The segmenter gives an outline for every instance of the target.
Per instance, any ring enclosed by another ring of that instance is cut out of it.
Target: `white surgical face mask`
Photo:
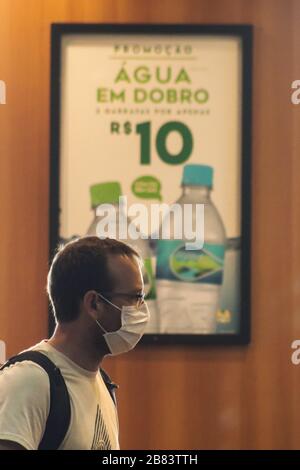
[[[99,296],[116,308],[121,311],[121,327],[118,331],[107,332],[96,318],[96,321],[98,325],[104,333],[104,338],[110,351],[111,355],[116,355],[127,352],[135,347],[143,335],[150,317],[150,312],[145,301],[140,307],[130,306],[125,306],[119,307],[108,300],[102,294],[98,293]]]

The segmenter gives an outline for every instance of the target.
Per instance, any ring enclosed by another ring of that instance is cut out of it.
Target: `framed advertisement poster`
[[[151,314],[151,320],[142,343],[247,344],[250,339],[250,271],[251,71],[252,27],[248,25],[157,25],[53,24],[52,29],[51,83],[51,156],[50,207],[50,258],[58,244],[84,235],[111,236],[112,220],[115,237],[133,245],[142,256],[146,298]]]

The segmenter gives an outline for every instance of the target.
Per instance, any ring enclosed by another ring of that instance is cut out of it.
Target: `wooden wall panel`
[[[300,384],[300,369],[290,363],[291,342],[300,337],[300,207],[299,162],[300,144],[298,131],[300,108],[290,103],[290,83],[300,77],[300,2],[296,0],[132,0],[0,0],[0,77],[7,82],[7,104],[0,108],[0,338],[6,340],[9,355],[47,336],[47,300],[45,294],[48,248],[49,131],[50,23],[55,22],[79,22],[250,23],[254,25],[253,111],[252,316],[253,340],[249,347],[150,347],[140,348],[123,357],[106,360],[106,366],[120,385],[119,402],[122,448],[173,449],[273,448],[300,448],[298,391]]]

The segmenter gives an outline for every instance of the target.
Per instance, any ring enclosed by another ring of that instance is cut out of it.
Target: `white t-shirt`
[[[114,450],[119,449],[119,429],[117,411],[115,405],[99,372],[91,372],[80,367],[44,340],[29,349],[43,352],[57,365],[63,376],[70,396],[71,412],[71,419],[68,431],[59,449],[64,450]],[[29,450],[37,450],[43,435],[50,407],[50,389],[48,376],[43,368],[31,361],[25,361],[11,365],[0,372],[0,439],[13,441],[18,443]]]

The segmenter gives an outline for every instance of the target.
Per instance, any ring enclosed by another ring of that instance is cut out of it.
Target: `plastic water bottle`
[[[154,257],[147,239],[144,239],[140,236],[137,240],[133,240],[128,237],[128,226],[132,223],[130,219],[124,211],[119,203],[119,199],[122,194],[121,187],[119,182],[107,182],[90,186],[91,203],[94,213],[94,217],[87,232],[87,235],[103,238],[114,238],[129,245],[137,251],[143,260],[142,272],[144,281],[145,299],[149,308],[150,314],[150,320],[147,327],[146,333],[158,333],[157,318],[156,293],[153,259]],[[107,229],[103,232],[103,226],[112,228],[112,233],[108,233]],[[111,206],[102,206],[107,203]]]
[[[216,332],[216,318],[220,305],[220,296],[223,274],[224,255],[226,239],[225,228],[217,209],[210,198],[213,184],[213,168],[205,165],[190,164],[184,166],[182,182],[182,194],[176,203],[181,207],[183,215],[185,210],[184,205],[191,204],[191,220],[186,220],[183,216],[179,222],[173,212],[169,212],[170,229],[174,231],[170,235],[170,239],[162,239],[162,227],[160,228],[157,243],[156,284],[160,332],[174,334],[211,334]],[[204,204],[204,244],[202,249],[186,250],[185,242],[192,243],[184,235],[186,224],[190,224],[193,230],[197,229],[196,210],[196,204]],[[178,223],[185,225],[182,229],[183,239],[177,239],[174,235],[178,229]],[[166,218],[161,224],[164,225]]]
[[[224,266],[224,274],[221,292],[220,309],[217,316],[217,333],[226,333],[233,334],[238,332],[240,327],[240,271],[241,249],[241,238],[239,237],[227,239]]]

